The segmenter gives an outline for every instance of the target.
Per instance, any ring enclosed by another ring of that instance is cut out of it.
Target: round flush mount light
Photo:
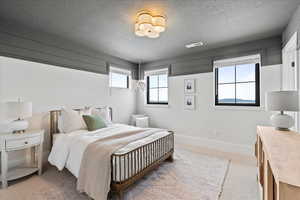
[[[204,44],[201,40],[200,42],[196,42],[185,45],[186,48],[191,48],[203,46]]]
[[[142,11],[137,14],[135,26],[135,33],[137,36],[142,37],[144,36],[150,38],[157,38],[161,35],[159,34],[163,32],[166,30],[166,19],[164,16],[154,15],[154,16],[149,13],[151,12],[146,11]]]

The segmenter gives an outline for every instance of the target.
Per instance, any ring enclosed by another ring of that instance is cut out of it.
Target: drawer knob
[[[28,144],[28,142],[26,141],[23,143]]]

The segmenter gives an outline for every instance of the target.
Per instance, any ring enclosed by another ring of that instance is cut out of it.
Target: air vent
[[[186,48],[192,48],[202,46],[205,44],[202,42],[196,42],[194,43],[193,43],[185,45]]]

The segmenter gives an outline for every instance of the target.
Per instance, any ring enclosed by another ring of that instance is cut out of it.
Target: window
[[[113,67],[110,67],[110,87],[117,88],[129,88],[130,75],[130,71],[125,70]]]
[[[218,61],[214,62],[215,68],[215,105],[228,106],[260,106],[260,77],[260,65],[259,63],[260,57],[256,56],[254,57],[246,57],[223,61]]]
[[[147,83],[147,104],[168,104],[168,71],[166,70],[158,70],[160,71],[150,72],[146,73]]]

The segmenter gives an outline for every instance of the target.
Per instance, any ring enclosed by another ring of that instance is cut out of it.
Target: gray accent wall
[[[297,31],[298,33],[298,48],[300,48],[300,39],[299,35],[300,29],[300,4],[297,9],[292,16],[282,35],[283,45],[284,46],[289,40],[293,34]]]
[[[142,71],[152,70],[156,69],[169,67],[170,75],[171,76],[200,73],[211,72],[213,71],[213,61],[215,60],[243,56],[256,54],[260,54],[261,58],[262,66],[273,65],[282,63],[281,48],[282,44],[282,40],[281,36],[276,36],[270,38],[248,42],[240,44],[219,48],[200,52],[200,53],[183,56],[154,62],[146,63],[142,65]]]
[[[137,79],[138,73],[138,69],[137,64],[117,57],[93,50],[85,46],[80,45],[73,41],[69,41],[52,34],[40,32],[18,25],[18,26],[0,20],[0,55],[54,65],[69,68],[87,71],[104,74],[108,74],[108,66],[111,64],[118,67],[131,70],[133,75],[133,79]],[[214,49],[201,51],[196,53],[171,58],[142,64],[142,70],[150,70],[162,68],[169,68],[170,76],[201,73],[213,71],[213,60],[256,54],[260,52],[262,59],[262,65],[282,64],[281,55],[282,40],[281,36],[276,36],[270,38],[248,42]]]
[[[137,64],[116,57],[92,50],[87,47],[79,45],[71,41],[67,41],[51,34],[39,32],[29,28],[20,26],[14,26],[3,21],[0,21],[0,55],[10,57],[54,65],[69,68],[93,72],[103,74],[108,74],[108,66],[111,64],[124,69],[128,69],[132,71],[133,77],[135,80],[137,77]]]

